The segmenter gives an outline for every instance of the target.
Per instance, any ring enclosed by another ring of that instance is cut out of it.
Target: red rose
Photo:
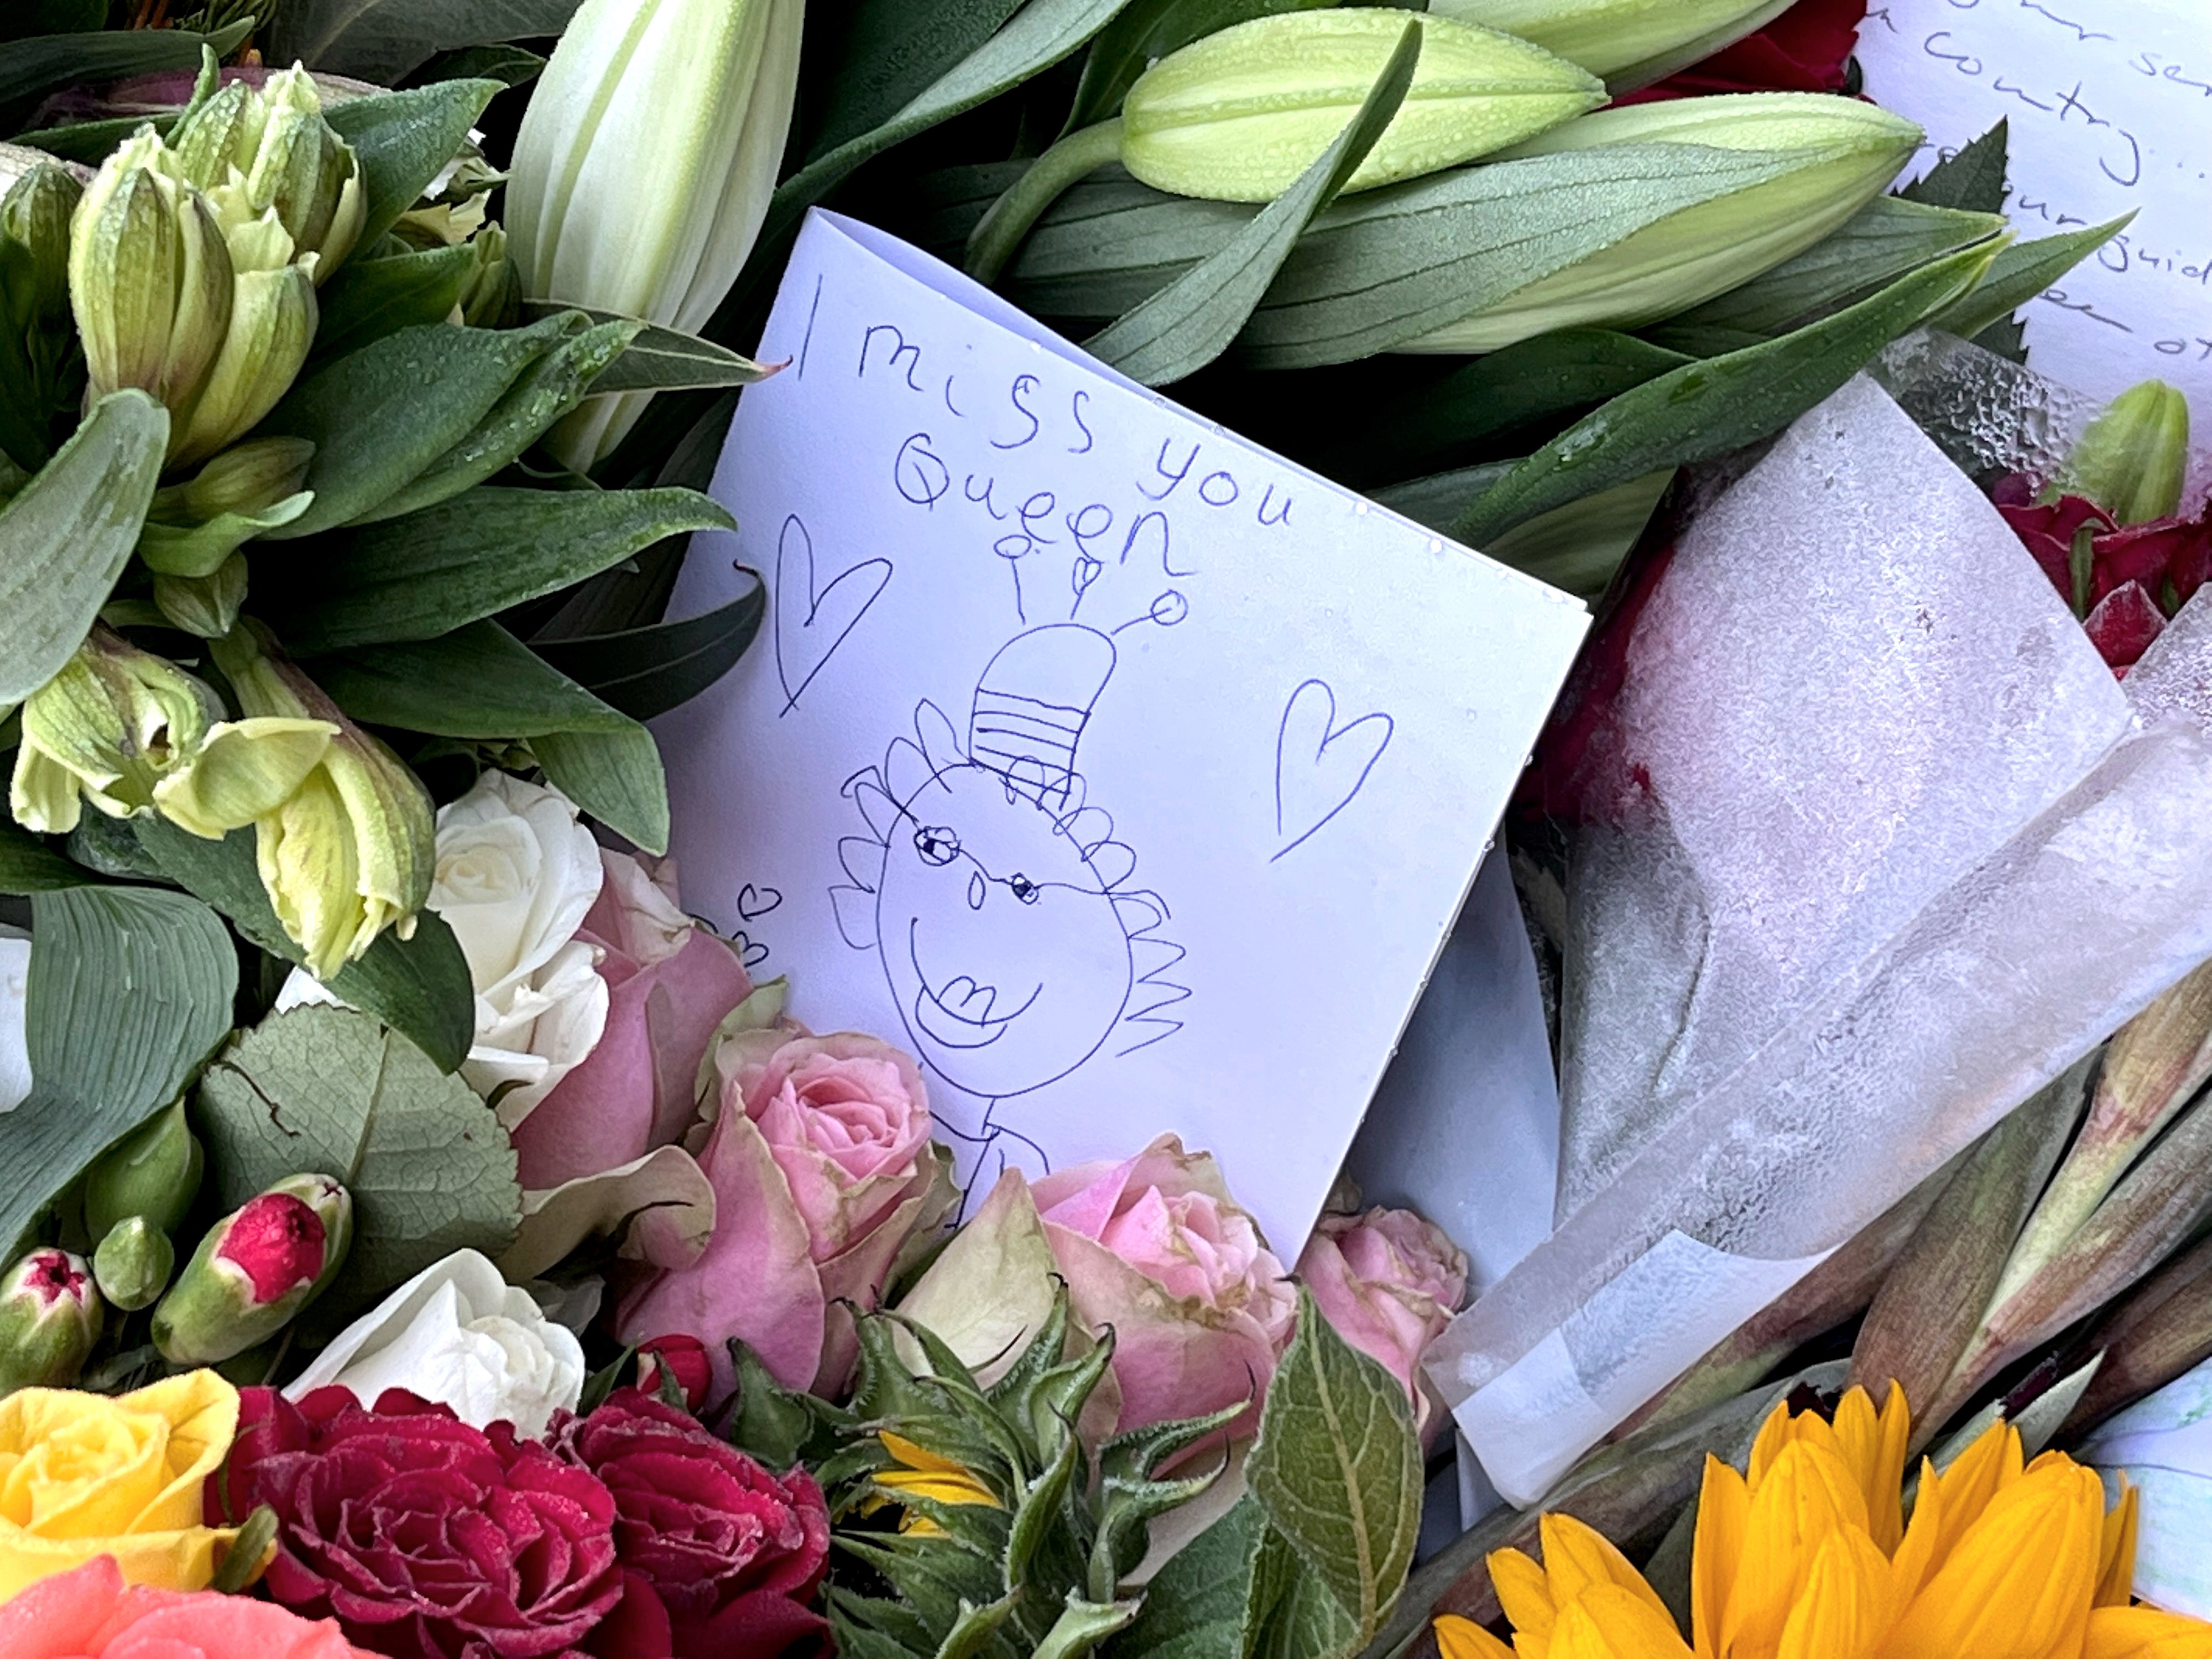
[[[640,1345],[636,1358],[636,1388],[648,1395],[659,1397],[662,1393],[664,1370],[682,1391],[686,1403],[694,1414],[703,1411],[711,1397],[712,1370],[704,1346],[696,1337],[680,1334],[653,1338]]]
[[[1630,103],[1662,99],[1743,92],[1793,91],[1838,93],[1848,86],[1848,68],[1867,9],[1867,0],[1801,0],[1767,26],[1698,64],[1620,101]]]
[[[265,1388],[242,1390],[240,1426],[227,1468],[209,1481],[208,1504],[235,1518],[266,1502],[279,1516],[278,1550],[264,1583],[275,1601],[309,1618],[335,1617],[356,1646],[405,1659],[552,1659],[574,1655],[623,1595],[615,1546],[616,1502],[602,1481],[535,1442],[519,1442],[505,1422],[482,1431],[460,1422],[449,1408],[392,1389],[368,1410],[344,1388],[316,1389],[296,1405]]]
[[[775,1659],[796,1648],[818,1650],[829,1626],[811,1607],[827,1565],[830,1530],[826,1503],[814,1480],[801,1468],[780,1479],[685,1413],[635,1390],[626,1389],[587,1417],[556,1420],[550,1439],[559,1455],[604,1482],[617,1505],[616,1539],[624,1579],[623,1604],[601,1629],[591,1649],[606,1659]]]

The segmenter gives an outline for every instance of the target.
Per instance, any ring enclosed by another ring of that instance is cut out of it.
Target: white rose
[[[504,1419],[525,1439],[543,1436],[555,1412],[577,1408],[586,1374],[582,1345],[571,1331],[547,1318],[527,1291],[510,1286],[490,1261],[475,1250],[458,1251],[395,1290],[379,1307],[346,1328],[284,1392],[295,1401],[319,1387],[346,1387],[365,1405],[373,1405],[384,1391],[396,1387],[453,1408],[461,1419],[480,1429]]]
[[[0,932],[0,1112],[11,1111],[28,1097],[32,1086],[26,1031],[27,978],[31,946],[30,939]]]

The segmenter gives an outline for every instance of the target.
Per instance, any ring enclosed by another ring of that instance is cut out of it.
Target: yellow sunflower
[[[1744,1473],[1708,1458],[1697,1525],[1692,1578],[1692,1641],[1686,1642],[1663,1602],[1620,1553],[1586,1524],[1554,1514],[1541,1520],[1542,1566],[1516,1550],[1491,1556],[1492,1577],[1515,1634],[1510,1647],[1466,1619],[1445,1614],[1434,1627],[1443,1659],[2212,1659],[2212,1625],[2128,1605],[2136,1540],[2136,1500],[2131,1489],[2109,1513],[2099,1475],[2057,1453],[2026,1462],[2017,1429],[1996,1425],[1941,1474],[1925,1462],[1908,1525],[1900,1491],[1911,1422],[1901,1390],[1878,1413],[1863,1389],[1848,1392],[1831,1420],[1779,1407],[1763,1426]]]
[[[873,1478],[873,1484],[890,1494],[910,1493],[945,1504],[1005,1508],[1000,1500],[978,1476],[957,1461],[935,1454],[887,1430],[877,1437],[899,1467],[879,1472]],[[902,1513],[899,1531],[923,1535],[943,1535],[943,1528],[926,1516],[908,1508]],[[884,1498],[863,1505],[863,1513],[870,1512],[894,1498]]]

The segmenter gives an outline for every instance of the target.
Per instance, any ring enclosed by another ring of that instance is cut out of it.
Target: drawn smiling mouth
[[[917,920],[909,924],[909,957],[918,981],[912,1012],[916,1026],[933,1041],[949,1048],[976,1049],[994,1042],[1036,1002],[1042,989],[1041,982],[1018,1005],[1000,1013],[1000,994],[997,988],[964,975],[953,976],[933,987],[918,959]]]

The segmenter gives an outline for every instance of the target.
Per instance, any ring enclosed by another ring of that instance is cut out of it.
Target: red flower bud
[[[289,1194],[272,1192],[256,1196],[237,1212],[224,1238],[215,1252],[215,1259],[240,1269],[247,1277],[257,1305],[276,1302],[314,1282],[320,1276],[325,1261],[326,1232],[321,1219],[307,1204]]]
[[[59,1249],[34,1249],[13,1266],[0,1282],[0,1396],[26,1386],[64,1386],[76,1376],[99,1334],[102,1322],[102,1304],[86,1261]]]
[[[661,1393],[663,1372],[678,1385],[689,1408],[696,1413],[702,1408],[708,1399],[712,1377],[710,1363],[703,1345],[697,1338],[679,1334],[653,1339],[641,1345],[637,1357],[637,1389],[656,1398]]]

